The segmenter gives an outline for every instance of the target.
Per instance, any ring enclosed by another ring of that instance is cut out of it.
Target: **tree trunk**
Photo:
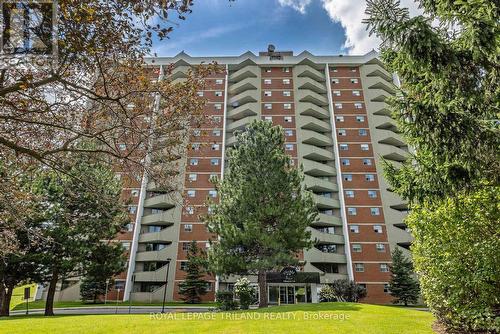
[[[3,283],[4,282],[0,282],[0,311],[1,309],[4,301],[5,293],[5,287]]]
[[[8,291],[4,292],[2,300],[2,306],[0,310],[0,316],[9,316],[10,314],[10,303],[14,287],[15,286],[7,286],[7,290]]]
[[[54,315],[53,308],[54,299],[56,287],[58,280],[59,275],[58,268],[54,268],[52,274],[52,278],[51,278],[48,291],[47,296],[45,308],[45,316],[52,316]]]
[[[268,305],[266,283],[266,274],[265,270],[259,270],[258,275],[259,295],[259,308],[267,307]]]

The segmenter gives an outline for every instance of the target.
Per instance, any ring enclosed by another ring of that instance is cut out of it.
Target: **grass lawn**
[[[54,304],[54,308],[60,308],[83,307],[114,307],[117,305],[116,301],[107,301],[107,304],[101,303],[94,304],[92,303],[84,303],[80,301],[55,301]],[[217,304],[214,302],[208,302],[200,304],[186,304],[182,302],[166,302],[165,305],[168,306],[214,306]],[[29,309],[41,309],[45,308],[45,300],[39,300],[37,301],[29,302]],[[148,303],[132,302],[131,305],[134,306],[161,306],[163,303]],[[13,310],[23,310],[26,308],[25,303],[16,306]],[[129,306],[129,302],[121,302],[121,301],[117,303],[120,306]]]
[[[290,333],[367,334],[432,334],[431,325],[434,320],[433,316],[427,312],[398,307],[347,303],[323,303],[319,304],[304,304],[276,307],[246,312],[242,311],[226,313],[181,313],[165,314],[163,319],[148,315],[104,315],[58,316],[47,318],[40,316],[15,316],[0,321],[0,332],[13,334],[20,333],[34,333],[41,334],[64,333],[72,334],[103,333],[111,334],[116,333],[152,334],[177,333],[263,333],[268,334],[273,333]]]
[[[24,290],[25,287],[30,287],[30,297],[33,298],[36,292],[36,284],[28,284],[26,285],[25,285],[14,288],[10,304],[10,308],[11,310],[15,308],[17,305],[18,309],[25,309]]]

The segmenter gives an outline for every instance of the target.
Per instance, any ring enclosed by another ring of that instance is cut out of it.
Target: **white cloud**
[[[380,41],[375,35],[369,36],[365,26],[361,21],[365,18],[366,0],[320,0],[329,16],[333,21],[341,24],[345,32],[346,41],[343,47],[351,54],[364,54],[379,47]],[[279,0],[280,6],[289,6],[304,14],[307,6],[311,3],[311,0]],[[413,0],[402,0],[401,5],[410,9],[410,15],[420,14],[421,12]]]
[[[312,0],[278,0],[280,5],[283,6],[287,6],[291,7],[296,10],[303,14],[305,13],[305,11],[306,7],[310,4]]]

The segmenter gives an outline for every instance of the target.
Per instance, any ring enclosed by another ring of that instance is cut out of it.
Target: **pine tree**
[[[391,296],[395,297],[393,303],[398,304],[403,303],[406,307],[409,304],[413,304],[417,302],[420,292],[418,281],[412,276],[414,275],[412,262],[404,256],[403,252],[397,247],[392,253],[392,264],[390,268],[391,272],[391,279],[389,284],[389,288]]]
[[[207,294],[207,281],[203,279],[203,277],[206,271],[206,259],[205,257],[198,247],[196,241],[192,241],[188,250],[186,274],[185,280],[179,284],[179,294],[183,295],[182,299],[187,303],[193,304],[201,302],[201,296]]]
[[[259,307],[267,306],[266,280],[266,272],[298,263],[297,253],[305,248],[310,247],[310,234],[306,229],[317,218],[317,210],[311,194],[302,187],[303,175],[301,169],[295,167],[284,149],[285,139],[283,129],[264,121],[253,121],[244,133],[238,134],[236,146],[228,152],[228,166],[222,181],[216,183],[220,201],[212,206],[212,213],[205,218],[210,231],[218,235],[209,252],[209,259],[214,272],[221,275],[258,275],[259,289]]]

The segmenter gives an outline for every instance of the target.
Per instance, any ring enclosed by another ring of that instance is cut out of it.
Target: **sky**
[[[192,56],[212,56],[239,55],[248,51],[256,53],[267,50],[267,44],[274,44],[278,51],[293,51],[297,54],[305,50],[317,55],[364,54],[378,47],[380,41],[374,36],[369,37],[364,25],[361,23],[366,5],[365,0],[237,0],[233,3],[226,0],[194,0],[193,13],[188,15],[185,21],[176,20],[179,24],[170,35],[170,39],[155,42],[154,50],[158,56],[173,56],[183,51]],[[403,5],[410,6],[412,13],[417,8],[411,0],[402,0]]]

